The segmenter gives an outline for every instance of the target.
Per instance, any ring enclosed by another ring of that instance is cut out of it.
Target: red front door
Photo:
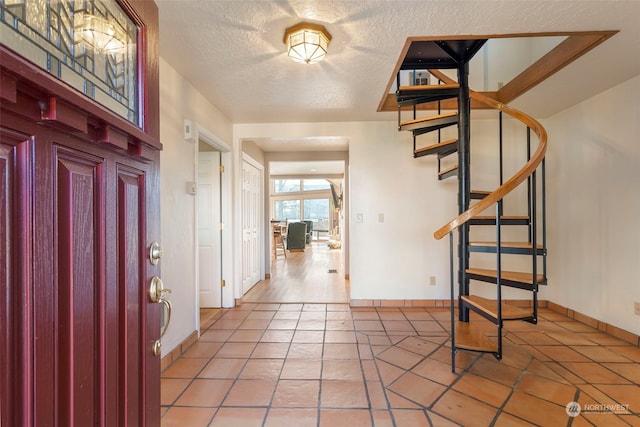
[[[153,2],[133,1],[152,28],[145,27],[145,48],[140,80],[145,85],[144,130],[137,127],[79,94],[0,44],[0,426],[32,426],[71,427],[131,427],[160,425],[160,359],[155,345],[160,336],[160,305],[149,298],[149,288],[153,278],[160,275],[160,265],[150,262],[150,245],[160,239],[157,44],[157,10]]]
[[[151,264],[148,254],[151,243],[159,238],[157,154],[153,161],[143,162],[70,138],[60,131],[18,121],[7,124],[3,117],[0,150],[0,195],[2,295],[6,298],[2,305],[3,425],[70,426],[130,426],[159,425],[159,358],[152,350],[159,333],[159,305],[150,301],[147,288],[153,276],[159,275],[159,268]]]

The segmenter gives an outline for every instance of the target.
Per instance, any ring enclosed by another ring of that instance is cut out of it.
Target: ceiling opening
[[[403,70],[403,64],[410,54],[414,54],[422,48],[429,49],[429,44],[437,40],[487,40],[480,50],[469,62],[469,84],[471,88],[503,103],[509,103],[612,36],[619,31],[595,31],[591,32],[567,32],[493,35],[477,36],[424,37],[412,37],[408,38],[400,54],[398,61],[378,107],[378,112],[397,111],[395,92],[397,84],[397,76],[400,71],[400,85],[408,84],[412,71]],[[441,109],[455,109],[456,99],[441,103]],[[436,102],[419,105],[418,109],[430,110],[436,108]],[[449,66],[445,73],[457,80],[456,71]],[[471,108],[489,108],[483,104],[473,103]]]

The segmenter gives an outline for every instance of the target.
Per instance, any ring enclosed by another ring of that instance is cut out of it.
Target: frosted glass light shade
[[[287,50],[288,56],[296,62],[310,64],[322,61],[326,55],[331,36],[322,25],[307,23],[300,23],[285,30],[284,42],[287,46]]]

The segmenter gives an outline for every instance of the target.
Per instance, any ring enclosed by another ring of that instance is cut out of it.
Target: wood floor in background
[[[243,297],[242,302],[250,303],[349,303],[349,281],[345,279],[342,249],[330,249],[325,242],[313,242],[302,252],[288,252],[286,259],[280,254],[276,260],[272,255],[271,262],[271,278],[259,282]]]

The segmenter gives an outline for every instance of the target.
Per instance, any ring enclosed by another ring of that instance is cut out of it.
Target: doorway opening
[[[348,267],[345,262],[348,246],[346,217],[346,181],[347,159],[345,153],[334,153],[332,160],[318,159],[318,153],[295,153],[301,161],[282,161],[269,159],[279,155],[273,153],[266,153],[269,180],[266,184],[265,211],[267,218],[267,240],[264,263],[268,266],[268,276],[243,297],[243,302],[286,303],[349,303]],[[298,223],[304,223],[306,227],[300,227]]]

